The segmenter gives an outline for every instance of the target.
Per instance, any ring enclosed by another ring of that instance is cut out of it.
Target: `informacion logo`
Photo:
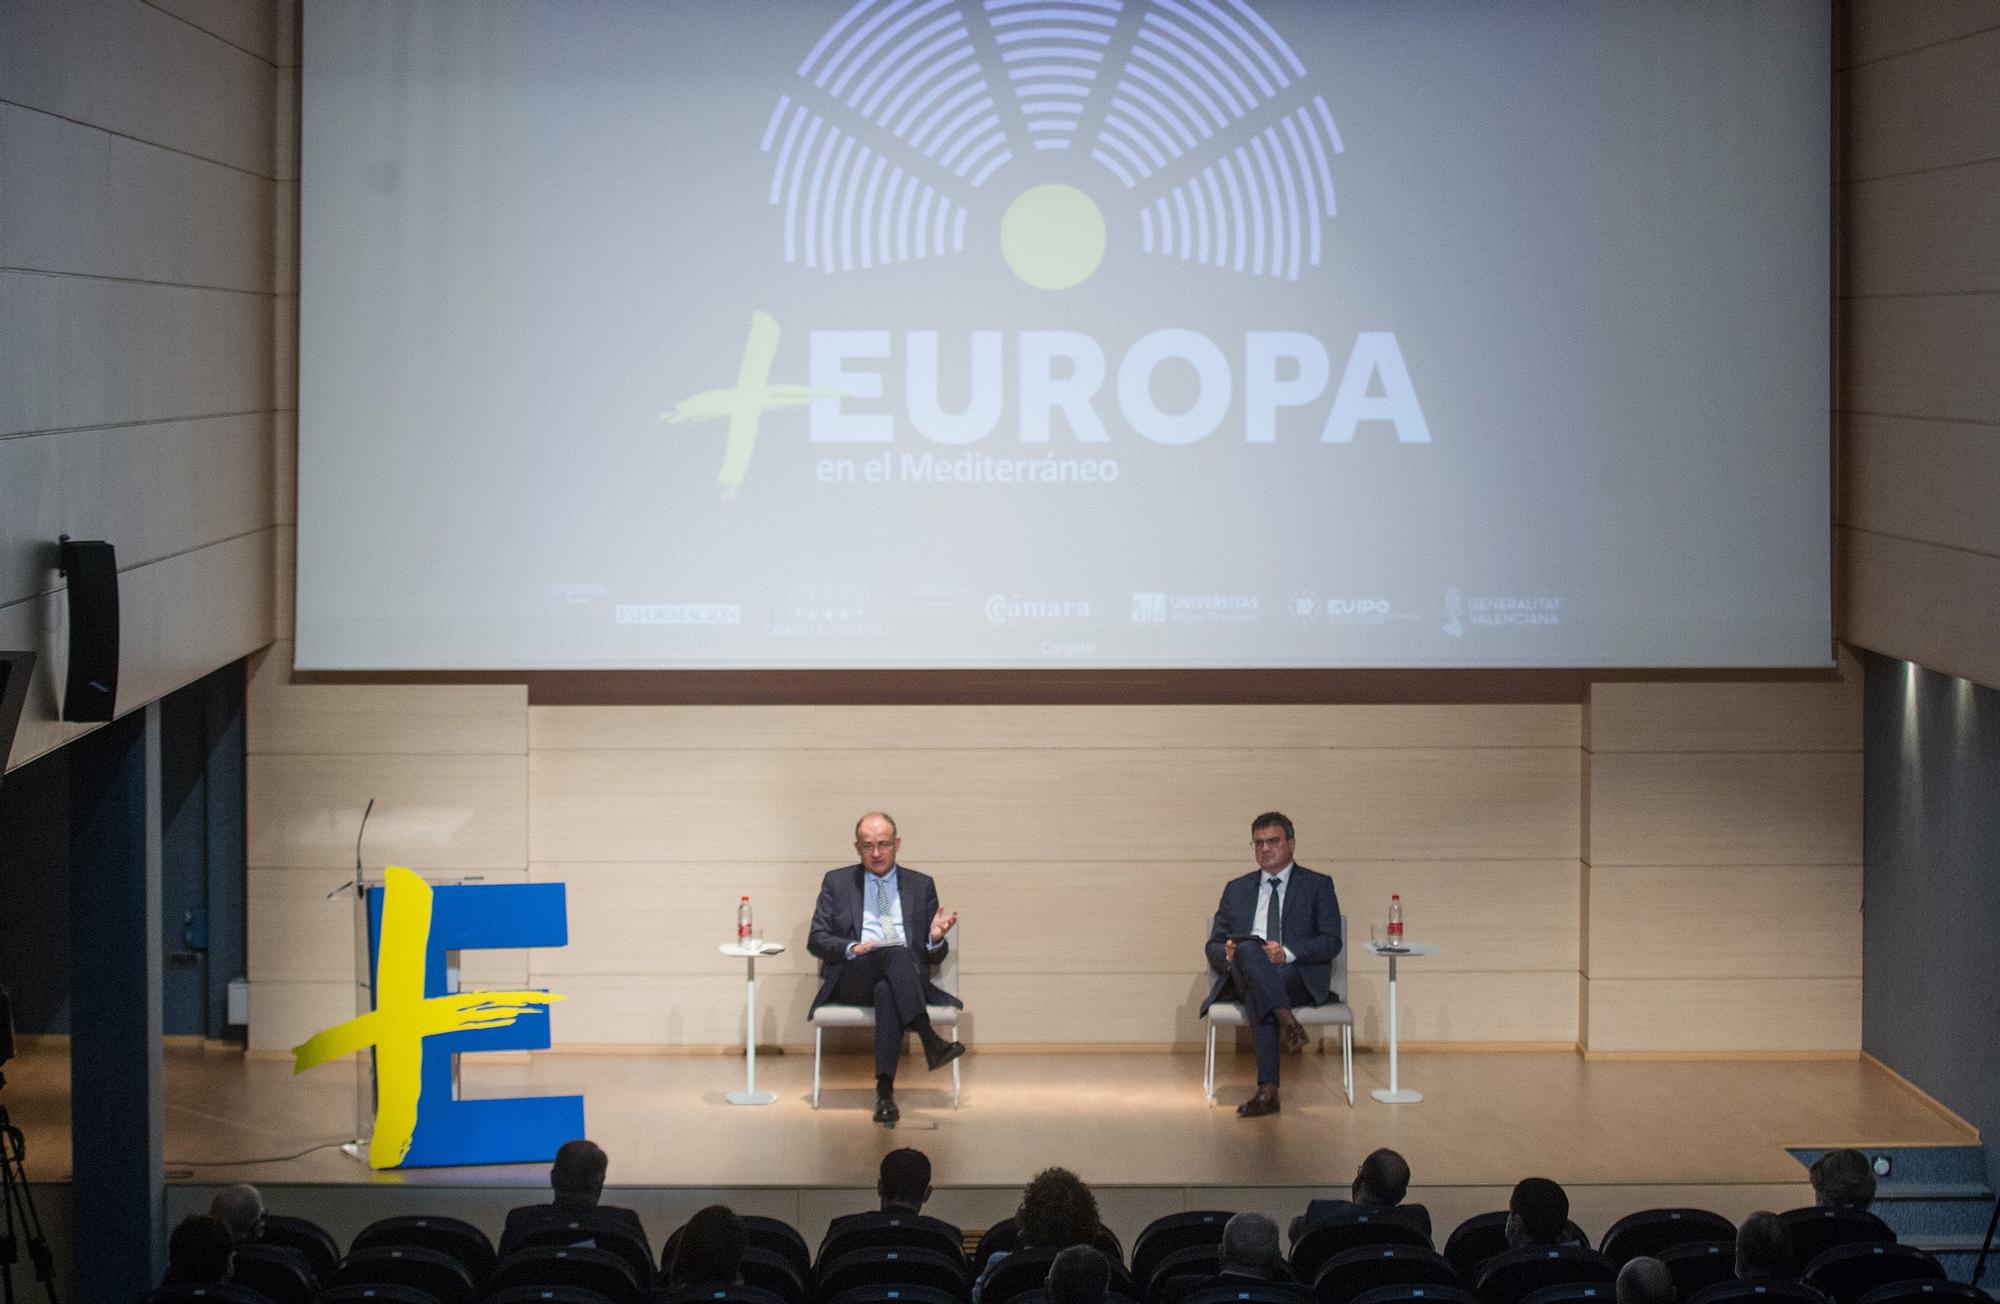
[[[614,623],[621,625],[733,626],[742,623],[742,608],[740,603],[692,602],[646,604],[618,603],[614,611]]]

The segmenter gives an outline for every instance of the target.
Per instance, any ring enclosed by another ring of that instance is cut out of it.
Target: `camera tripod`
[[[24,1239],[37,1281],[41,1283],[50,1304],[58,1304],[53,1278],[53,1257],[45,1238],[24,1169],[25,1147],[23,1133],[12,1125],[5,1106],[0,1104],[0,1304],[17,1304],[12,1272],[18,1260],[20,1243]],[[5,1075],[0,1073],[0,1088],[5,1086]]]

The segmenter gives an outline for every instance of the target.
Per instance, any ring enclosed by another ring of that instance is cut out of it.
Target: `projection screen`
[[[308,669],[1049,667],[1808,666],[1829,663],[1829,11],[1824,3],[1325,0],[864,0],[860,3],[315,0],[304,13],[297,664]]]

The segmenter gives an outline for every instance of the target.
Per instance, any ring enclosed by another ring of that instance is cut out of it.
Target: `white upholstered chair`
[[[824,1031],[830,1028],[874,1028],[875,1018],[873,1007],[824,1004],[811,1015],[815,1033],[815,1053],[812,1098],[812,1108],[818,1109],[821,1091]],[[956,923],[946,933],[947,953],[930,979],[939,989],[955,997],[958,993],[959,948],[960,926]],[[947,1005],[926,1005],[931,1024],[950,1040],[957,1041],[956,1028],[962,1011],[958,1007]],[[960,1060],[954,1059],[950,1066],[952,1081],[952,1108],[958,1109],[961,1089]]]
[[[1332,963],[1330,987],[1340,1000],[1317,1006],[1295,1007],[1293,1013],[1301,1025],[1309,1029],[1338,1026],[1341,1037],[1344,1093],[1350,1108],[1354,1102],[1352,1035],[1353,1013],[1345,999],[1348,995],[1348,922],[1344,914],[1341,919],[1342,948]],[[1212,1107],[1215,1103],[1218,1028],[1248,1026],[1244,1011],[1240,1003],[1219,1001],[1210,1006],[1207,1015],[1207,1039],[1204,1090],[1207,1102]],[[1204,976],[1212,976],[1212,971],[1204,969]]]

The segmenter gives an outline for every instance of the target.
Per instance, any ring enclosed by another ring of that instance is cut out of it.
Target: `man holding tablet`
[[[1205,951],[1214,976],[1202,1013],[1219,999],[1240,1001],[1252,1030],[1258,1073],[1258,1091],[1236,1111],[1241,1118],[1279,1113],[1280,1049],[1302,1048],[1310,1039],[1291,1009],[1339,999],[1330,989],[1332,961],[1342,947],[1339,906],[1332,878],[1294,864],[1295,827],[1285,815],[1274,811],[1256,816],[1251,827],[1257,869],[1225,884]]]
[[[930,1070],[941,1068],[963,1053],[963,1044],[944,1040],[932,1027],[925,1004],[957,1005],[961,1002],[928,982],[928,970],[944,958],[947,947],[944,937],[958,916],[941,912],[933,879],[897,863],[900,840],[893,820],[884,812],[870,812],[859,819],[854,836],[859,863],[825,873],[809,930],[808,949],[821,963],[821,984],[807,1015],[826,1003],[872,1007],[875,1012],[877,1123],[894,1124],[900,1115],[892,1089],[905,1030],[917,1032]]]

